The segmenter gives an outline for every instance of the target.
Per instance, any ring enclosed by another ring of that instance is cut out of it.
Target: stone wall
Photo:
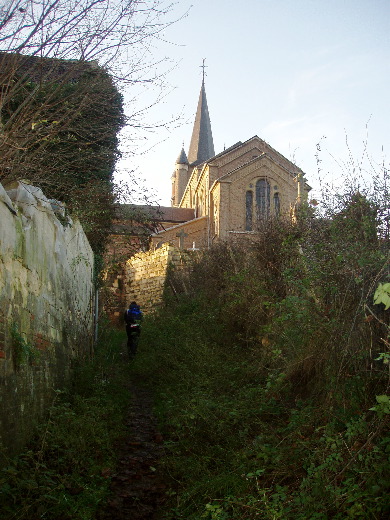
[[[297,202],[298,194],[298,186],[296,178],[294,178],[279,165],[264,155],[258,158],[252,162],[237,169],[233,175],[229,175],[219,180],[220,189],[219,206],[215,205],[217,209],[213,216],[215,220],[219,220],[219,238],[230,239],[232,232],[244,233],[246,229],[246,192],[251,191],[253,195],[252,229],[256,229],[257,216],[256,211],[256,182],[260,179],[267,179],[270,189],[270,204],[269,209],[271,217],[276,214],[274,199],[275,194],[278,193],[280,208],[280,216],[291,217],[294,206]],[[211,222],[210,229],[218,227]]]
[[[128,260],[125,267],[125,296],[127,307],[131,301],[136,301],[145,313],[152,312],[162,302],[162,298],[166,276],[168,266],[172,263],[178,264],[181,260],[181,254],[179,250],[173,246],[166,243],[156,250],[138,254]]]
[[[40,189],[23,182],[19,182],[7,187],[7,192],[0,183],[0,391],[1,401],[0,424],[0,440],[8,455],[16,454],[29,437],[36,422],[43,417],[54,399],[55,390],[64,386],[74,360],[90,355],[92,346],[91,342],[93,326],[93,253],[80,224],[67,218],[61,204],[55,201],[48,201]]]
[[[110,236],[106,249],[105,256],[105,263],[104,286],[99,295],[99,304],[104,310],[111,322],[115,326],[122,325],[119,319],[121,313],[121,309],[126,305],[125,299],[123,282],[124,276],[124,266],[127,259],[137,252],[141,250],[142,245],[138,237],[133,236],[129,233],[128,235],[124,234],[114,234]]]
[[[158,233],[153,234],[151,238],[151,243],[153,247],[159,246],[163,243],[169,242],[170,244],[182,249],[198,249],[207,247],[207,234],[208,218],[206,215],[172,227]]]

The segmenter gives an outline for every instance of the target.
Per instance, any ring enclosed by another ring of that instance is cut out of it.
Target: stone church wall
[[[245,198],[247,190],[252,190],[254,199],[253,208],[253,220],[254,226],[256,221],[256,211],[255,213],[256,195],[255,188],[257,180],[261,178],[266,178],[270,185],[270,214],[275,216],[274,198],[274,194],[278,192],[280,207],[280,214],[284,216],[291,216],[292,209],[297,201],[297,183],[285,170],[266,157],[262,157],[257,161],[237,169],[234,175],[227,177],[219,182],[220,188],[220,196],[219,217],[220,221],[219,236],[223,239],[232,239],[232,232],[244,233],[246,228],[246,202]]]
[[[168,266],[172,263],[179,263],[181,256],[180,251],[172,245],[166,243],[159,248],[155,250],[137,254],[126,262],[125,273],[125,294],[127,307],[131,301],[136,301],[141,307],[144,313],[151,313],[161,303]]]
[[[155,247],[163,243],[167,242],[181,249],[190,249],[194,247],[197,248],[202,248],[207,247],[207,231],[208,217],[206,216],[194,219],[190,221],[167,229],[161,235],[157,234],[152,235],[152,245]],[[181,234],[183,238],[179,238]]]
[[[29,438],[35,424],[43,417],[53,401],[55,390],[63,387],[69,375],[71,367],[75,360],[90,355],[93,326],[93,253],[81,226],[77,221],[70,221],[64,216],[61,204],[47,199],[39,188],[20,182],[7,191],[0,183],[0,391],[1,401],[0,424],[0,440],[8,455],[16,454]]]

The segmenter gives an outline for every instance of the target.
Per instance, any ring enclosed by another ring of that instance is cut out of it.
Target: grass
[[[101,502],[107,497],[111,475],[116,465],[115,442],[121,434],[123,415],[130,398],[126,385],[128,366],[122,362],[121,347],[125,339],[124,334],[106,330],[102,335],[93,360],[79,366],[75,369],[72,381],[65,390],[56,392],[46,421],[41,424],[33,441],[21,455],[7,462],[0,474],[0,516],[2,520],[42,519],[71,520],[93,520]]]
[[[137,357],[129,366],[118,361],[123,334],[111,340],[105,337],[93,363],[79,368],[71,388],[57,396],[47,423],[43,425],[33,447],[6,467],[0,479],[1,500],[5,520],[30,518],[92,520],[107,491],[115,456],[113,447],[128,399],[126,384],[128,376],[149,386],[155,398],[155,411],[164,437],[165,454],[162,465],[169,487],[166,505],[158,514],[164,520],[308,520],[353,519],[386,520],[390,517],[389,352],[389,309],[372,304],[378,283],[388,276],[389,239],[379,241],[371,220],[357,219],[354,211],[371,218],[366,203],[354,198],[349,211],[342,211],[333,218],[313,220],[293,226],[280,222],[269,222],[252,245],[221,244],[200,255],[184,268],[170,274],[176,297],[172,300],[167,292],[163,309],[145,320]]]
[[[213,520],[258,519],[331,519],[362,518],[384,520],[390,512],[389,487],[390,482],[388,416],[382,418],[367,408],[356,411],[335,399],[333,404],[321,400],[316,395],[299,398],[281,373],[270,378],[270,369],[257,365],[257,353],[232,344],[221,336],[218,343],[206,341],[207,323],[203,322],[205,336],[194,331],[199,316],[191,301],[187,310],[184,304],[171,315],[169,311],[146,322],[139,356],[131,369],[150,384],[156,395],[156,409],[165,438],[166,454],[163,465],[171,487],[171,497],[160,517],[172,520],[176,519],[197,520],[203,518]],[[355,388],[355,382],[349,381],[339,391],[348,392],[348,384]],[[210,319],[210,336],[214,336],[213,323]]]

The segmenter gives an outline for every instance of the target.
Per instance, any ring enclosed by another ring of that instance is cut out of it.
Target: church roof
[[[136,219],[143,215],[146,218],[162,222],[180,223],[185,222],[194,218],[194,209],[190,208],[167,207],[162,206],[127,204],[118,204],[115,210],[117,218],[122,220],[129,219]]]
[[[232,150],[240,148],[245,146],[252,141],[256,146],[261,154],[252,157],[248,162],[251,162],[252,160],[265,155],[271,158],[275,162],[282,166],[291,173],[303,173],[301,169],[291,161],[285,157],[279,152],[272,147],[266,142],[260,138],[256,135],[249,139],[244,142],[239,141],[232,146],[208,160],[207,163],[210,163],[215,160],[217,161],[226,154],[230,153]]]
[[[183,147],[176,161],[176,164],[189,164],[187,156]]]
[[[203,79],[200,92],[196,115],[189,149],[188,158],[189,163],[193,166],[195,166],[206,161],[215,155],[211,126],[207,103],[204,81]]]
[[[191,208],[184,208],[156,206],[129,204],[118,204],[115,208],[115,218],[112,227],[112,233],[116,235],[124,235],[143,236],[154,233],[160,229],[170,228],[192,220],[195,218],[195,211]]]
[[[186,222],[195,218],[194,209],[190,208],[166,207],[161,206],[157,209],[160,216],[159,219],[161,221],[168,222],[172,222],[179,223]]]

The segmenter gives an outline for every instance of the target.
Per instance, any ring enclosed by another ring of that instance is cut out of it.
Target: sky
[[[136,178],[144,179],[144,185],[161,205],[170,206],[171,175],[182,146],[188,151],[202,78],[202,59],[206,59],[206,92],[216,155],[235,143],[257,135],[303,170],[315,196],[319,193],[321,183],[344,183],[353,167],[362,169],[366,179],[383,164],[388,165],[390,154],[390,108],[389,97],[390,75],[390,0],[384,0],[191,0],[179,0],[167,19],[183,18],[167,28],[157,41],[153,42],[149,58],[156,60],[168,59],[155,70],[165,71],[166,86],[161,100],[143,116],[148,130],[133,129],[131,135],[124,132],[122,142],[123,158],[118,167],[118,179],[131,180],[127,169],[136,171]],[[125,92],[129,113],[154,102],[157,91],[149,88],[135,92]]]

